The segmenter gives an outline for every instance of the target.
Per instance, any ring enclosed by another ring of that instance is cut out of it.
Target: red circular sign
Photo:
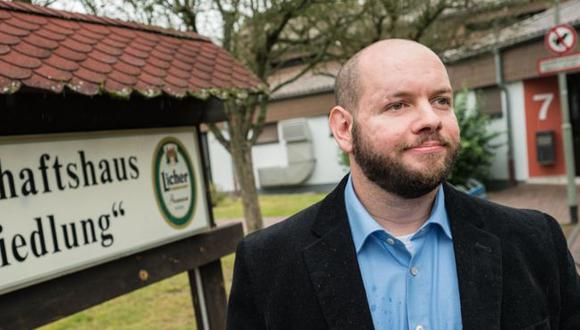
[[[576,43],[576,30],[571,26],[567,24],[560,24],[553,27],[546,33],[545,38],[545,44],[547,49],[552,52],[559,55],[564,54],[570,51],[575,47]]]

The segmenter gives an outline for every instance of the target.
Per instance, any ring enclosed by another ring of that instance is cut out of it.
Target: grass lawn
[[[306,193],[302,194],[260,195],[259,197],[259,202],[261,207],[262,213],[264,217],[285,217],[293,214],[323,199],[327,195],[322,193]],[[243,214],[241,198],[233,199],[228,197],[217,206],[214,209],[214,215],[216,219],[239,219],[243,218]]]
[[[146,287],[55,322],[41,328],[45,330],[72,329],[196,329],[195,319],[187,275],[184,273]],[[322,199],[325,194],[292,194],[290,195],[272,195],[260,196],[260,202],[264,217],[286,217]],[[217,219],[239,219],[243,217],[240,199],[234,200],[228,198],[213,210]],[[226,291],[229,295],[233,271],[234,254],[225,257],[221,260],[223,269]]]
[[[40,328],[44,330],[71,329],[185,329],[196,329],[195,319],[187,275],[183,273],[96,306]],[[226,287],[226,292],[230,292],[233,271],[234,253],[221,259]]]

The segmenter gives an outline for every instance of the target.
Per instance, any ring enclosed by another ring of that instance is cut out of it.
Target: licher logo
[[[173,164],[176,164],[178,161],[177,155],[175,147],[167,147],[165,151],[166,160],[169,165],[172,161]]]
[[[184,147],[179,140],[173,137],[169,137],[163,139],[158,145],[155,150],[153,158],[153,177],[156,198],[160,211],[167,222],[173,227],[178,228],[182,228],[189,224],[193,217],[196,197],[195,190],[195,178],[189,155]]]

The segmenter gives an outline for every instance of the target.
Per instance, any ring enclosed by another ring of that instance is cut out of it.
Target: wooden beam
[[[150,99],[133,97],[129,100],[117,99],[105,95],[90,97],[75,94],[59,95],[52,94],[42,95],[29,95],[20,93],[12,95],[0,95],[0,136],[12,135],[57,133],[150,128],[188,126],[193,126],[205,121],[213,121],[222,119],[222,102],[216,99],[201,100],[192,98],[176,99],[161,97]]]
[[[220,280],[215,277],[221,273],[220,258],[234,252],[237,244],[244,235],[241,223],[236,223],[214,228],[204,233],[116,260],[15,291],[0,296],[0,329],[15,329],[34,328],[77,312],[180,273],[199,268],[204,286],[206,301],[210,309],[218,309],[207,312],[211,320],[225,313],[225,292],[220,293],[218,288],[223,288],[223,275]],[[208,294],[216,297],[207,297]]]

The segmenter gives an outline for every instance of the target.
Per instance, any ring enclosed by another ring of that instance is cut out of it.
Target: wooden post
[[[15,291],[0,295],[0,329],[21,329],[34,328],[80,311],[116,297],[122,295],[183,272],[189,272],[191,281],[196,269],[199,269],[199,275],[203,289],[208,323],[212,329],[225,329],[225,294],[220,258],[233,253],[238,242],[243,236],[242,224],[237,223],[215,228],[204,233],[116,260]],[[192,281],[192,290],[196,287]]]
[[[209,263],[188,271],[189,281],[196,321],[198,329],[209,330],[221,330],[226,328],[226,312],[227,300],[221,264],[221,260],[217,259]],[[204,173],[204,178],[206,191],[206,198],[208,206],[210,227],[216,227],[211,202],[211,194],[209,188],[210,183],[207,173]],[[200,152],[201,167],[205,170],[207,160],[204,156],[207,154],[203,151],[203,146],[200,128],[198,124],[197,128],[198,140],[198,145]]]
[[[209,330],[223,330],[226,328],[227,302],[220,259],[214,261],[188,272],[192,297],[198,329]]]
[[[243,238],[243,228],[241,224],[232,224],[216,227],[211,208],[208,177],[204,176],[209,215],[209,231],[140,252],[0,295],[0,329],[33,328],[51,322],[180,273],[188,272],[199,329],[225,329],[226,302],[227,304],[220,258],[233,253],[239,240]],[[130,100],[123,100],[107,95],[97,95],[89,99],[85,96],[72,93],[66,95],[17,93],[12,95],[0,95],[0,102],[3,112],[0,117],[0,136],[105,131],[137,129],[181,127],[185,124],[197,126],[199,135],[199,123],[223,119],[222,104],[217,99],[201,100],[193,99],[149,98],[132,96]],[[205,160],[202,156],[202,168],[205,168]],[[206,327],[198,322],[203,322],[202,314],[205,320]]]

